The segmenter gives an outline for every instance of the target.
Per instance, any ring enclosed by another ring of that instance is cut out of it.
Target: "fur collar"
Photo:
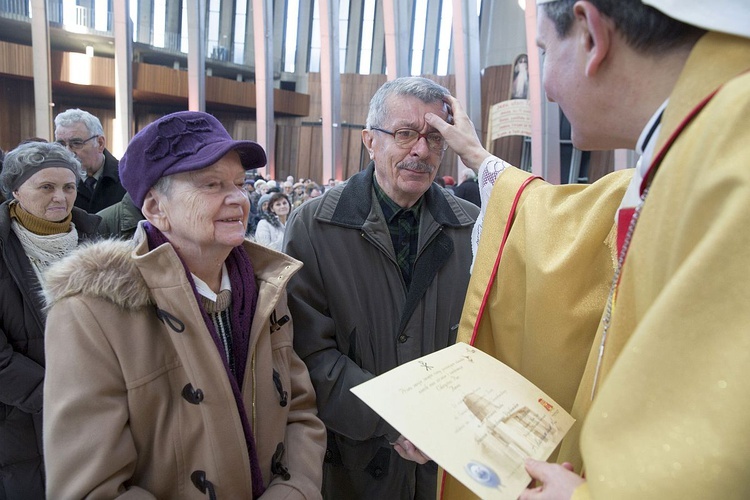
[[[46,280],[43,293],[48,308],[64,298],[80,295],[105,299],[125,309],[135,309],[154,303],[147,285],[131,256],[136,246],[132,240],[106,239],[94,243],[81,245],[70,254],[51,266],[45,273]]]

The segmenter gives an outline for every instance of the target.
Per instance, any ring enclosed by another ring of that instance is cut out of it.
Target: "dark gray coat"
[[[85,180],[81,178],[78,182],[78,194],[75,202],[75,206],[93,214],[119,202],[127,191],[121,184],[119,177],[119,160],[114,157],[107,149],[103,149],[105,158],[102,175],[96,185],[92,196],[85,184]]]
[[[0,206],[0,497],[29,499],[44,498],[44,473],[42,465],[42,392],[45,369],[44,340],[45,318],[43,312],[43,300],[40,295],[39,282],[20,242],[12,230],[7,201]],[[100,220],[98,216],[88,214],[77,208],[73,208],[73,220],[81,240],[93,235]]]
[[[355,175],[345,184],[328,191],[322,197],[307,202],[293,213],[287,225],[284,251],[303,262],[305,267],[289,282],[289,308],[299,330],[295,332],[295,348],[308,367],[316,390],[320,416],[329,430],[329,451],[327,461],[354,471],[370,471],[375,478],[394,466],[380,461],[388,460],[389,442],[398,438],[398,433],[350,392],[350,388],[401,364],[448,346],[454,342],[468,282],[471,261],[470,234],[479,209],[475,206],[455,197],[435,184],[425,193],[421,214],[418,252],[410,288],[406,287],[396,259],[389,231],[373,189],[373,163],[366,170]],[[329,490],[323,493],[328,498],[345,498],[354,493],[345,489]],[[395,484],[387,494],[387,498],[403,498],[403,485]],[[402,468],[413,468],[415,464],[398,459]],[[389,479],[381,476],[379,484]]]

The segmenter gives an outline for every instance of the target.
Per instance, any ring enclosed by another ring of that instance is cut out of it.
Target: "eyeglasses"
[[[79,139],[72,139],[68,141],[62,140],[57,140],[56,143],[73,150],[77,150],[81,148],[88,142],[100,136],[98,135],[94,135],[85,140]]]
[[[428,148],[436,152],[442,152],[446,150],[448,145],[443,136],[437,132],[432,132],[424,134],[412,129],[406,128],[399,129],[394,132],[371,126],[371,130],[379,131],[393,136],[395,143],[399,146],[406,149],[410,148],[421,138],[425,138]]]

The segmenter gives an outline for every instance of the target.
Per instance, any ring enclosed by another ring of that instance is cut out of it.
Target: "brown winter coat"
[[[47,370],[44,393],[44,441],[49,495],[56,498],[112,498],[121,495],[131,498],[206,498],[195,483],[201,470],[219,498],[252,498],[251,470],[240,417],[224,366],[202,317],[192,289],[180,260],[170,244],[149,252],[140,228],[134,243],[108,239],[80,249],[48,271],[46,294],[50,309],[46,330]],[[287,320],[286,282],[301,266],[295,260],[246,241],[244,245],[254,267],[259,296],[251,331],[248,366],[242,386],[243,400],[256,441],[260,466],[267,491],[262,498],[319,498],[325,438],[324,427],[316,415],[314,394],[306,368],[292,349],[292,321]],[[288,479],[271,471],[279,443],[285,444],[280,463],[290,471]],[[281,388],[274,385],[274,370],[280,374]],[[282,407],[283,391],[288,392],[288,404]],[[199,388],[203,398],[194,398]]]

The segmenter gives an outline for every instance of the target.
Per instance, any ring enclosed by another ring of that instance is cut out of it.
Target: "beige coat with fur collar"
[[[146,243],[105,240],[80,249],[48,271],[46,294],[50,310],[46,327],[47,373],[44,392],[44,441],[49,493],[52,498],[200,498],[207,497],[196,484],[196,471],[203,471],[218,498],[252,498],[252,482],[248,455],[238,410],[220,356],[210,336],[181,263],[170,244],[149,252]],[[254,267],[259,296],[251,331],[248,367],[243,384],[243,399],[257,444],[260,465],[267,490],[263,498],[319,498],[325,440],[324,427],[316,416],[314,393],[306,368],[292,349],[292,322],[280,319],[289,316],[285,288],[288,279],[300,268],[300,262],[246,241],[245,248]],[[290,473],[288,480],[271,472],[279,443],[285,444],[280,462]],[[203,400],[190,402],[190,389],[203,391]],[[282,390],[274,385],[273,371],[279,372]],[[281,390],[288,393],[288,405],[281,406]],[[274,323],[282,326],[271,334]]]

